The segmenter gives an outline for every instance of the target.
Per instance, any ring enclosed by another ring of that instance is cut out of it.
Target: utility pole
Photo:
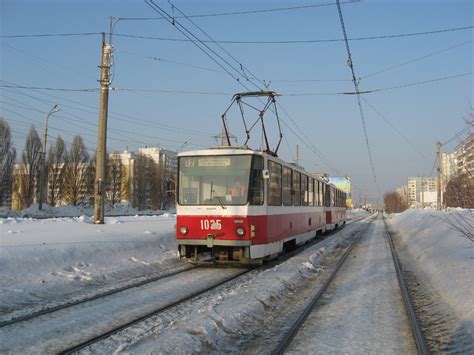
[[[107,126],[108,104],[109,89],[110,83],[109,77],[110,73],[110,62],[112,49],[112,45],[105,42],[105,33],[102,33],[102,46],[101,65],[99,66],[101,69],[100,80],[99,78],[100,88],[99,118],[98,127],[98,136],[96,154],[95,196],[94,203],[94,224],[104,224],[104,213],[106,186],[105,180],[106,162],[106,144]]]
[[[437,166],[437,210],[440,211],[441,209],[441,163],[440,156],[441,142],[438,141],[437,144],[436,152]]]
[[[45,184],[47,185],[47,177],[45,159],[46,161],[46,145],[47,139],[48,121],[50,116],[54,113],[60,111],[58,104],[55,104],[49,112],[46,118],[45,126],[43,130],[42,152],[41,153],[41,165],[39,175],[39,200],[38,205],[39,203],[38,210],[42,210],[43,199]]]

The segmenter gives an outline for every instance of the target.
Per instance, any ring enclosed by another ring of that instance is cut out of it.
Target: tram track
[[[195,298],[203,295],[214,289],[240,277],[251,271],[261,271],[275,267],[275,266],[284,262],[302,252],[308,248],[313,247],[340,230],[338,229],[328,233],[323,236],[301,246],[292,251],[287,253],[279,258],[268,262],[262,265],[249,268],[243,269],[241,273],[203,290],[190,295],[187,297],[153,311],[143,316],[130,321],[120,326],[98,335],[88,340],[76,345],[62,351],[61,354],[71,354],[87,348],[96,344],[121,332],[136,325],[141,322],[145,321],[162,313],[187,302],[192,302]],[[373,216],[360,218],[361,219],[373,218]],[[204,268],[208,268],[206,265]]]
[[[97,342],[133,325],[207,292],[253,270],[251,269],[232,269],[222,270],[194,267],[181,275],[161,278],[158,282],[145,284],[132,290],[127,290],[87,302],[35,317],[23,322],[18,322],[2,328],[4,339],[0,345],[0,353],[72,353]],[[21,342],[16,341],[21,336]]]
[[[38,317],[49,314],[82,304],[96,300],[118,293],[145,285],[169,277],[197,268],[197,266],[191,265],[185,265],[183,266],[169,269],[155,274],[151,277],[147,277],[146,279],[106,291],[82,298],[70,301],[54,306],[42,309],[23,316],[17,317],[4,321],[0,321],[0,328],[31,320]]]
[[[338,262],[332,271],[318,291],[302,311],[298,317],[283,336],[278,344],[271,352],[273,354],[283,354],[288,348],[299,331],[303,326],[310,314],[315,311],[316,306],[319,304],[338,273],[352,251],[366,232],[370,225],[369,223],[353,241]],[[398,283],[403,300],[410,326],[418,352],[421,354],[427,354],[429,353],[422,333],[418,324],[402,273],[398,258],[389,230],[386,225],[384,220],[385,229],[384,233],[387,238],[393,263],[396,271]]]
[[[11,337],[15,337],[26,329],[34,329],[43,328],[40,333],[36,334],[37,330],[32,331],[26,330],[30,334],[23,344],[19,345],[15,348],[8,345],[0,346],[0,352],[9,352],[22,349],[26,351],[34,349],[44,349],[39,351],[58,353],[72,353],[76,352],[122,331],[134,325],[202,295],[251,271],[274,267],[309,247],[316,245],[340,230],[336,230],[314,240],[278,259],[265,264],[258,268],[242,269],[228,269],[219,282],[213,282],[212,269],[201,273],[198,269],[209,269],[187,264],[182,270],[167,271],[167,275],[162,273],[153,279],[149,279],[91,297],[59,306],[46,309],[26,316],[13,319],[7,323],[2,324],[2,330]],[[173,291],[179,298],[168,299],[146,304],[142,311],[139,307],[129,309],[126,301],[122,307],[123,312],[119,315],[109,310],[109,304],[123,304],[117,296],[121,291],[133,296],[135,291],[126,291],[135,288],[138,294],[148,293],[157,299],[161,298],[160,294],[152,291],[146,285],[161,280],[158,287],[164,290],[167,286],[162,284],[177,285],[188,285],[186,279],[193,280],[201,279],[201,277],[207,278],[209,286],[205,285],[196,292],[183,292],[181,296]],[[74,324],[74,329],[62,336],[62,345],[54,340],[60,324]],[[99,310],[104,305],[107,309],[103,316],[97,315],[101,325],[97,326],[85,318],[96,315],[94,310]],[[186,271],[193,272],[192,276],[172,278],[177,275]],[[222,270],[215,270],[213,274],[217,271],[221,274]],[[106,296],[113,296],[110,300]],[[167,277],[173,280],[166,281]]]
[[[253,267],[248,269],[242,269],[242,271],[211,286],[202,290],[193,293],[183,298],[154,310],[142,316],[127,322],[95,336],[61,351],[60,354],[72,354],[111,336],[136,324],[146,320],[179,305],[191,300],[194,298],[204,294],[241,276],[253,270]]]
[[[309,242],[287,253],[276,259],[259,266],[253,266],[242,269],[242,272],[238,274],[201,291],[192,294],[180,300],[150,312],[149,313],[108,331],[98,335],[83,342],[62,351],[61,354],[71,354],[97,343],[139,323],[186,302],[191,300],[196,297],[200,296],[251,271],[268,269],[284,262],[294,256],[302,252],[308,248],[312,247],[320,243],[341,229],[337,229],[316,238]],[[368,217],[363,217],[356,220],[364,219]],[[203,266],[203,268],[208,268],[208,266]]]
[[[386,221],[385,216],[383,216],[383,220],[388,241],[389,241],[392,257],[394,264],[396,270],[397,278],[400,288],[405,306],[407,314],[410,320],[410,325],[417,349],[419,353],[425,355],[429,354],[428,348],[420,326],[416,316],[412,301],[411,301],[407,286],[405,282],[402,270],[400,265],[399,258],[396,251],[391,233]]]
[[[331,273],[321,287],[291,326],[277,345],[271,352],[272,355],[276,355],[283,354],[290,344],[308,317],[313,311],[317,303],[323,296],[351,252],[365,233],[371,224],[370,222],[355,238],[339,260]]]

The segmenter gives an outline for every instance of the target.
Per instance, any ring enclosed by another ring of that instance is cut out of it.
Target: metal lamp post
[[[46,149],[47,136],[48,124],[49,117],[54,113],[60,111],[59,105],[55,104],[49,112],[46,118],[45,126],[43,132],[43,141],[42,148],[40,173],[39,184],[39,210],[42,210],[43,197],[44,183],[44,175],[46,167],[45,165]]]

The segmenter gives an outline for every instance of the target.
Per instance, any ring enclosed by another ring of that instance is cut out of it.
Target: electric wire
[[[226,16],[243,15],[264,13],[271,12],[275,12],[295,10],[301,10],[320,7],[331,6],[335,6],[336,4],[335,2],[326,3],[295,6],[276,8],[271,8],[256,10],[237,11],[231,12],[212,13],[208,14],[199,14],[189,15],[186,17],[193,18],[218,17],[222,16]],[[160,17],[128,17],[124,18],[120,17],[117,19],[124,20],[141,21],[154,20],[163,20],[166,18]],[[340,4],[349,4],[356,3],[360,2],[360,0],[344,1]],[[184,18],[184,16],[176,16],[173,18]]]
[[[463,134],[469,130],[469,126],[465,126],[465,127],[456,133],[455,134],[453,137],[442,143],[442,145],[446,145],[453,141],[454,140],[458,138]]]
[[[136,56],[150,59],[155,61],[174,64],[180,65],[192,68],[197,69],[208,71],[221,73],[222,72],[216,69],[198,66],[186,63],[180,62],[175,61],[167,59],[151,56],[142,55],[132,52],[124,50],[117,50],[117,53],[123,53]]]
[[[177,140],[166,138],[136,133],[129,130],[124,130],[116,128],[112,128],[108,127],[111,134],[108,134],[108,139],[114,141],[122,143],[126,142],[128,143],[137,144],[144,143],[139,141],[132,141],[128,139],[130,135],[142,138],[150,139],[155,140],[166,141],[176,143],[180,143],[182,142]],[[77,122],[92,125],[95,129],[97,126],[97,124],[92,123],[79,119],[72,119],[60,114],[57,114],[54,116],[60,118],[64,121],[71,122],[78,128],[83,129],[82,134],[88,136],[95,138],[97,133],[94,131],[90,132],[89,128],[87,128],[77,123]],[[46,115],[48,112],[43,111],[30,107],[23,105],[18,105],[3,101],[0,100],[0,103],[2,103],[21,108],[25,108],[33,111],[41,113]],[[60,130],[59,127],[55,129]],[[35,121],[37,123],[41,122]],[[121,138],[116,137],[120,136]]]
[[[208,138],[209,134],[201,131],[193,130],[172,126],[167,124],[159,123],[136,117],[128,114],[109,111],[109,117],[118,120],[135,124],[140,123],[140,125],[149,127],[162,129],[174,132],[204,136]],[[75,110],[97,115],[98,107],[89,105],[73,100],[48,93],[38,92],[39,94],[71,103],[77,105],[95,110],[96,111],[92,111],[61,103],[61,107],[69,107]],[[34,99],[47,105],[56,104],[57,102],[45,99],[39,98],[36,96],[22,92],[17,89],[8,89],[6,90],[13,90],[17,93]],[[1,80],[0,82],[5,82],[9,84],[13,83]]]
[[[333,168],[329,160],[325,158],[319,150],[311,143],[309,139],[304,140],[293,130],[284,122],[283,122],[299,139],[303,141],[305,145],[309,146],[312,151],[319,155],[323,162],[331,168],[336,170],[338,169]],[[304,133],[301,129],[291,117],[287,111],[280,105],[279,105],[282,109],[284,113],[288,116],[300,131]],[[154,4],[152,0],[145,0],[146,3],[156,11],[161,11],[156,9],[155,9],[153,5],[157,6],[160,9],[156,4]],[[176,22],[168,18],[168,22],[174,26],[175,26]],[[205,52],[212,60],[216,62],[216,59],[212,57],[209,53]],[[248,90],[250,89],[237,79],[238,82]],[[263,88],[256,84],[252,82],[257,88],[263,90]],[[178,30],[188,38],[188,36],[179,29],[181,28],[176,27]],[[187,30],[194,38],[197,38],[193,33]],[[226,71],[229,75],[235,79],[235,77],[227,71]],[[161,10],[169,17],[171,16],[164,11],[165,10]],[[204,51],[202,47],[198,46],[202,51]],[[264,81],[256,79],[261,83]],[[226,61],[225,63],[228,65],[231,65]],[[192,42],[197,45],[195,41]],[[222,58],[219,56],[220,60]],[[234,70],[236,69],[232,67]]]
[[[331,92],[309,93],[291,93],[281,94],[281,96],[296,96],[322,96],[345,95],[362,95],[375,93],[393,90],[422,85],[442,81],[462,77],[472,75],[474,72],[469,72],[463,73],[431,79],[420,81],[402,84],[397,85],[389,87],[378,88],[365,90],[361,91]]]
[[[414,82],[401,84],[393,86],[371,89],[355,91],[325,92],[314,92],[280,93],[279,96],[296,97],[301,96],[327,96],[350,95],[364,95],[399,89],[410,87],[423,85],[472,75],[473,71],[463,73]],[[190,95],[203,95],[226,96],[232,95],[232,93],[211,91],[196,91],[174,90],[150,89],[110,87],[110,91],[146,92],[153,93],[179,94]],[[71,89],[33,86],[29,86],[6,84],[0,84],[0,88],[11,88],[42,91],[60,91],[83,92],[98,92],[99,88],[79,89]],[[262,86],[257,88],[263,90]],[[245,89],[249,89],[246,85]],[[238,79],[237,81],[242,84]]]
[[[347,41],[360,41],[386,39],[403,38],[421,36],[444,33],[469,30],[473,29],[474,26],[463,26],[461,27],[450,28],[428,31],[403,33],[361,37],[347,38]],[[251,41],[215,40],[216,43],[225,44],[300,44],[322,43],[341,42],[345,42],[345,38],[330,38],[328,39],[293,40]],[[117,33],[113,36],[152,40],[178,42],[194,42],[190,39],[185,39],[161,37],[142,35],[138,35],[122,33]],[[209,43],[215,41],[209,41],[203,40],[202,43]]]
[[[438,50],[410,60],[394,65],[388,67],[368,74],[361,77],[361,79],[369,78],[370,77],[383,73],[408,65],[436,55],[442,53],[452,50],[473,42],[474,40],[468,40],[470,41],[466,41]]]
[[[363,79],[367,78],[383,73],[417,62],[428,58],[436,55],[442,53],[458,48],[470,43],[474,42],[474,40],[469,40],[441,49],[431,52],[419,57],[393,65],[387,67],[365,75],[360,78]],[[270,81],[277,83],[279,82],[284,83],[299,83],[322,82],[347,82],[352,80],[346,79],[273,79]]]
[[[246,71],[254,78],[258,81],[264,86],[266,86],[266,84],[260,80],[245,66],[240,62],[228,51],[216,41],[205,31],[195,22],[188,16],[181,11],[176,5],[169,0],[168,0],[171,5],[175,9],[183,16],[200,31],[219,48],[233,60],[236,64],[240,66],[242,72],[247,80],[248,81],[250,81],[248,76],[246,75],[245,71]],[[153,2],[153,0],[150,1]]]
[[[355,70],[353,64],[352,58],[347,37],[342,11],[339,0],[335,0],[337,1],[337,7],[340,21],[343,34],[345,40],[345,44],[348,57],[348,64],[351,70],[353,83],[355,88],[358,105],[364,133],[366,146],[368,153],[370,165],[374,181],[379,190],[381,196],[380,189],[378,186],[375,169],[372,157],[371,148],[369,142],[365,120],[364,114],[362,106],[359,92],[358,81],[356,78]]]
[[[368,101],[365,97],[361,96],[362,99],[376,114],[379,117],[385,122],[386,122],[388,126],[394,130],[412,149],[424,159],[428,159],[425,154],[424,154],[417,149],[416,148],[414,144],[396,127],[370,103]]]
[[[153,0],[145,0],[145,3],[149,5],[152,9],[154,11],[165,17],[165,19],[190,41],[195,45],[214,62],[229,75],[235,80],[245,87],[247,90],[251,90],[239,80],[240,71],[236,69],[225,59],[195,35],[178,21],[170,15],[158,5],[153,2]],[[222,62],[226,64],[230,69],[225,67],[221,62],[213,57],[213,55],[217,56]],[[235,77],[230,71],[231,68],[238,74]],[[194,39],[190,38],[193,37]]]
[[[34,34],[27,34],[5,35],[0,35],[0,38],[32,38],[51,37],[64,37],[85,36],[89,36],[100,35],[103,33],[101,32],[85,32],[83,33],[56,33]]]

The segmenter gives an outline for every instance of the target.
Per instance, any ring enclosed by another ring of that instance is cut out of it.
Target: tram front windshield
[[[219,205],[223,206],[230,205],[242,205],[247,203],[249,186],[252,156],[248,155],[232,156],[220,156],[206,156],[184,157],[179,157],[179,180],[178,203],[181,205]]]

